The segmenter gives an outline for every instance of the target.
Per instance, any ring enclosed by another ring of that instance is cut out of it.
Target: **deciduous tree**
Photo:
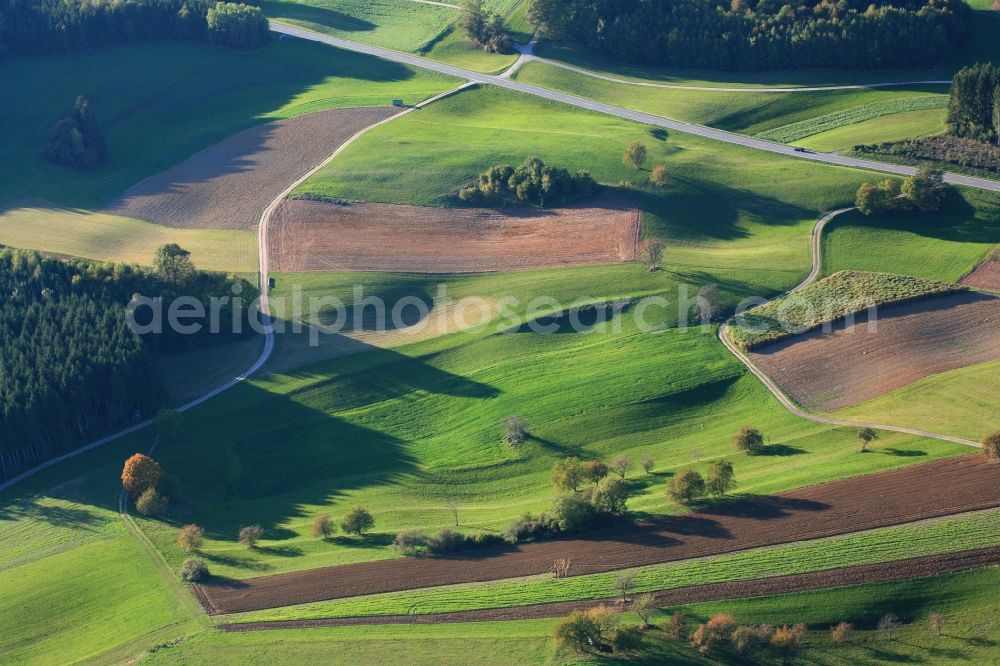
[[[178,544],[184,551],[190,553],[199,550],[203,544],[204,540],[204,531],[200,526],[193,524],[183,526],[178,534]]]
[[[668,481],[667,488],[667,493],[670,498],[680,503],[689,504],[701,498],[705,495],[706,488],[704,479],[697,471],[690,469],[683,469],[676,474]]]
[[[163,476],[162,468],[155,460],[141,453],[134,453],[125,463],[121,478],[124,489],[134,498],[138,498],[144,491],[157,485]]]
[[[314,519],[312,526],[312,537],[318,539],[328,539],[336,532],[336,527],[329,514],[318,514]]]
[[[716,496],[723,496],[730,490],[736,486],[736,481],[733,466],[728,460],[722,459],[718,459],[711,462],[708,469],[706,480],[706,488],[709,494]]]
[[[626,149],[623,155],[623,165],[636,169],[641,169],[645,164],[647,157],[647,147],[642,142],[634,142]]]
[[[764,447],[764,438],[761,432],[755,428],[748,426],[744,426],[733,436],[733,443],[738,450],[751,454],[760,453]]]
[[[585,478],[583,465],[579,459],[575,457],[567,457],[554,462],[551,480],[555,487],[562,490],[577,491]]]
[[[351,509],[342,519],[340,525],[341,529],[346,533],[360,536],[373,527],[375,523],[373,515],[366,509],[357,505]]]
[[[252,549],[256,547],[257,543],[264,533],[262,529],[258,524],[241,528],[239,532],[238,539],[241,544],[248,549]]]

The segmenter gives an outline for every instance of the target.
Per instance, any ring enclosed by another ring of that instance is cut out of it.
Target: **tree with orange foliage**
[[[162,469],[156,461],[149,457],[140,453],[134,453],[125,463],[121,478],[124,489],[134,498],[139,497],[144,491],[157,485],[163,475]]]

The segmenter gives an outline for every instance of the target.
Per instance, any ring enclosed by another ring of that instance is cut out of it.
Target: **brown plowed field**
[[[263,209],[291,183],[332,154],[339,146],[360,130],[398,113],[400,109],[387,107],[330,110],[256,126],[220,141],[174,167],[140,182],[103,211],[169,226],[188,228],[254,228]]]
[[[880,308],[875,329],[870,331],[867,316],[859,316],[852,328],[838,323],[831,332],[813,331],[756,349],[751,355],[755,363],[770,376],[793,398],[807,408],[831,410],[860,403],[906,385],[925,376],[1000,358],[1000,298],[970,292],[934,297],[902,305]]]
[[[767,596],[819,589],[860,585],[953,573],[1000,564],[1000,546],[875,564],[853,566],[809,573],[684,587],[654,593],[654,602],[659,608],[692,603]],[[357,625],[414,624],[434,624],[450,622],[502,621],[561,617],[574,610],[581,610],[600,605],[615,607],[621,604],[620,597],[560,602],[513,607],[429,614],[370,616],[221,624],[220,629],[231,632]]]
[[[339,204],[304,200],[283,201],[270,221],[268,250],[272,268],[278,271],[317,271],[342,270],[433,273],[471,273],[621,262],[634,259],[641,213],[632,205],[613,203],[601,205],[555,209],[454,209],[366,203]]]
[[[198,586],[198,595],[210,614],[248,611],[339,598],[444,585],[527,576],[551,571],[555,560],[569,557],[572,562],[571,575],[608,571],[835,535],[1000,506],[1000,466],[977,454],[808,487],[784,494],[730,502],[682,515],[592,532],[573,538],[527,544],[460,557],[397,559],[361,563]]]
[[[976,268],[962,279],[962,283],[975,288],[984,289],[994,291],[1000,291],[1000,260],[987,259],[979,264]]]

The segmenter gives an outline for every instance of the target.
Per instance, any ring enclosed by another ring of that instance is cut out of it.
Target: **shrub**
[[[136,501],[135,505],[138,512],[145,516],[157,515],[163,512],[169,503],[169,499],[165,496],[155,487],[150,487],[143,492]]]
[[[729,640],[737,626],[735,619],[730,615],[725,613],[714,616],[705,623],[698,626],[691,636],[690,642],[701,654],[709,654],[717,651]]]
[[[543,518],[534,516],[527,513],[512,521],[503,534],[509,542],[515,543],[538,540],[545,538],[551,535],[552,531],[550,527]]]
[[[209,9],[206,16],[209,37],[213,43],[234,48],[253,48],[261,46],[269,40],[268,22],[261,9],[255,6],[228,2],[217,2],[214,7]]]
[[[617,627],[612,633],[610,641],[613,653],[626,655],[641,651],[643,644],[643,632],[642,627],[635,625]]]
[[[657,187],[666,187],[668,184],[668,168],[664,165],[660,164],[653,168],[649,178],[651,184]]]
[[[422,531],[415,529],[398,532],[394,540],[393,545],[402,555],[413,555],[418,554],[425,545],[427,541],[426,537]]]
[[[898,616],[889,612],[879,620],[878,629],[887,639],[892,640],[894,639],[895,632],[901,627],[901,622]]]
[[[602,636],[603,630],[599,618],[589,611],[573,611],[567,617],[556,624],[553,629],[553,637],[555,641],[557,651],[571,650],[578,652],[585,652],[599,647],[602,643]]]
[[[594,520],[594,510],[590,504],[575,494],[568,494],[556,498],[550,510],[544,515],[550,530],[569,533],[583,531],[592,525]]]
[[[690,469],[686,469],[680,471],[668,481],[667,488],[667,493],[669,497],[678,502],[685,504],[691,503],[699,499],[704,496],[706,488],[704,479],[697,471]]]
[[[743,426],[733,438],[733,443],[737,449],[752,455],[763,450],[764,446],[764,439],[759,430],[748,426]]]
[[[203,538],[204,532],[202,528],[194,524],[190,524],[181,528],[178,534],[178,544],[184,551],[189,553],[200,549],[203,544]]]
[[[626,514],[626,503],[629,496],[628,485],[620,479],[609,477],[605,477],[598,483],[591,496],[591,505],[598,511],[610,514],[621,515]]]
[[[738,654],[745,655],[750,655],[760,650],[767,645],[771,638],[773,629],[770,625],[762,625],[760,626],[739,626],[732,632],[731,639],[733,648]]]
[[[645,145],[640,142],[633,142],[625,151],[622,160],[623,164],[632,168],[641,169],[647,158],[647,149]]]
[[[653,458],[648,455],[644,455],[640,460],[640,463],[645,473],[650,474],[654,468],[655,464]]]
[[[203,560],[199,558],[189,558],[184,561],[180,570],[180,577],[187,582],[199,582],[208,578],[210,574],[207,566]]]
[[[329,514],[320,514],[315,517],[312,526],[312,537],[318,539],[328,539],[336,532],[336,527]]]
[[[483,0],[464,0],[461,7],[461,12],[458,24],[461,29],[472,45],[488,52],[501,53],[511,52],[512,45],[510,37],[505,32],[505,21],[502,15],[486,10],[483,5]]]
[[[521,417],[513,416],[509,416],[502,421],[501,425],[503,429],[503,440],[510,446],[515,449],[519,448],[527,438],[527,425]]]
[[[943,614],[936,612],[931,612],[928,618],[935,636],[941,636],[943,630],[944,620]]]
[[[989,459],[1000,462],[1000,431],[995,431],[983,437],[982,444],[983,452]]]
[[[665,634],[670,638],[676,640],[684,640],[687,636],[687,624],[685,615],[678,611],[673,613],[670,619],[662,628]]]
[[[836,643],[844,643],[850,640],[854,631],[854,625],[848,622],[841,622],[831,627],[831,640]]]
[[[770,639],[770,645],[777,650],[787,656],[793,654],[802,648],[804,644],[806,635],[806,628],[804,624],[796,624],[792,627],[784,626],[776,628]]]
[[[706,488],[709,493],[716,496],[723,496],[730,490],[736,486],[736,480],[732,464],[727,460],[723,459],[719,459],[711,462],[708,469],[706,481]]]
[[[902,188],[902,195],[921,212],[933,212],[939,210],[947,194],[949,186],[944,183],[942,171],[922,164],[915,175],[907,178],[904,182]]]
[[[362,507],[353,507],[344,517],[341,521],[340,526],[345,533],[361,536],[365,532],[371,529],[375,523],[373,515],[366,509]]]
[[[137,498],[145,491],[150,488],[155,487],[163,475],[162,469],[157,462],[151,458],[140,453],[136,453],[127,460],[124,466],[121,478],[123,487],[132,497]]]
[[[239,532],[238,539],[241,544],[248,549],[252,549],[256,547],[257,543],[262,536],[263,532],[262,528],[258,524],[241,528]]]
[[[427,552],[436,555],[452,553],[462,550],[466,545],[466,537],[462,533],[446,528],[440,530],[428,539],[427,544]]]

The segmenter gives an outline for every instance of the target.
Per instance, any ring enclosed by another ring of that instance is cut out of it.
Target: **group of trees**
[[[986,142],[995,142],[1000,146],[1000,68],[990,62],[963,68],[953,77],[946,125],[950,134]]]
[[[710,463],[707,473],[704,477],[697,471],[689,468],[678,471],[667,483],[667,493],[670,498],[683,504],[689,504],[699,501],[707,496],[722,497],[736,486],[736,480],[732,463],[725,459],[717,459]]]
[[[216,295],[233,297],[234,289],[241,291],[247,304],[256,297],[256,289],[244,280],[222,274],[198,272],[192,268],[178,280],[152,270],[127,265],[44,258],[36,252],[5,249],[0,254],[0,364],[0,462],[0,479],[9,478],[24,468],[99,435],[153,415],[167,396],[154,363],[155,354],[184,350],[253,333],[246,308],[227,302],[220,310],[220,332],[214,336],[207,326],[198,334],[186,335],[165,325],[161,331],[138,335],[130,328],[124,313],[134,294],[163,298],[166,303],[175,296],[190,295],[204,302]]]
[[[495,53],[509,53],[512,49],[512,41],[506,32],[504,19],[502,15],[490,11],[485,8],[483,0],[464,0],[461,6],[461,12],[458,24],[463,33],[474,47]]]
[[[45,158],[59,165],[75,167],[81,169],[91,169],[107,159],[107,146],[104,134],[94,115],[89,103],[85,97],[81,95],[76,98],[73,110],[70,115],[59,120],[51,130],[49,143],[44,153]]]
[[[622,162],[626,166],[639,170],[643,169],[648,157],[648,150],[645,144],[638,142],[634,142],[628,146],[623,154]],[[649,182],[656,187],[666,187],[668,183],[668,169],[665,165],[661,164],[656,166],[650,171],[649,178]]]
[[[889,178],[876,183],[864,183],[858,188],[855,205],[864,215],[914,209],[923,212],[932,212],[940,209],[948,193],[949,187],[944,181],[943,172],[925,165],[918,168],[917,173],[905,179],[901,185],[897,179]]]
[[[176,482],[165,474],[160,465],[153,459],[143,454],[136,453],[125,461],[121,477],[122,485],[124,489],[133,499],[137,511],[143,515],[150,516],[162,513],[168,506],[172,497],[176,499],[177,491]]]
[[[250,48],[263,44],[268,38],[267,21],[259,7],[233,2],[216,2],[212,0],[93,0],[69,2],[65,0],[0,0],[0,52],[20,55],[64,52],[142,40],[169,39],[209,40],[229,47]]]
[[[482,173],[472,185],[459,190],[459,199],[466,203],[496,205],[513,202],[533,204],[541,206],[566,204],[591,195],[596,191],[596,183],[587,171],[580,171],[574,174],[565,169],[545,165],[540,159],[532,157],[516,168],[506,165],[495,166]]]
[[[862,68],[927,66],[936,63],[963,43],[971,13],[969,6],[961,0],[885,0],[875,3],[854,1],[802,0],[794,5],[776,0],[691,0],[687,2],[661,2],[657,0],[530,0],[529,19],[541,37],[575,42],[606,56],[629,62],[664,66],[751,70],[814,67]]]

